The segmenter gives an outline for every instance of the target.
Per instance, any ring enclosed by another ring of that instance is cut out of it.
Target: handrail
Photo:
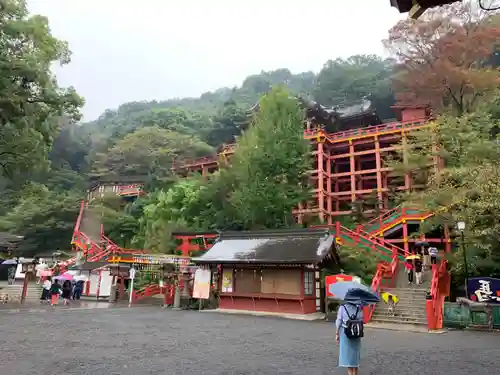
[[[166,287],[164,285],[163,287],[158,284],[151,284],[141,289],[136,291],[132,291],[133,295],[132,300],[135,302],[141,299],[141,298],[150,297],[154,295],[160,294],[164,291]]]
[[[364,224],[361,226],[365,228],[375,224],[375,223],[379,223],[382,224],[385,219],[393,215],[396,211],[400,210],[402,205],[399,205],[387,211]]]
[[[327,134],[327,140],[332,141],[337,141],[346,138],[362,135],[367,135],[380,132],[392,130],[413,128],[424,124],[428,122],[430,118],[422,118],[409,121],[399,122],[394,122],[378,125],[348,130],[331,134]]]
[[[394,255],[395,250],[397,249],[390,249],[383,245],[375,241],[370,237],[368,237],[360,233],[357,233],[339,224],[338,223],[340,231],[345,233],[350,236],[356,238],[356,235],[357,236],[362,239],[366,240],[374,244],[376,250],[383,254],[384,255]],[[375,246],[377,246],[377,245],[387,250],[387,253],[385,253]]]
[[[375,237],[370,234],[362,229],[363,226],[359,226],[356,228],[356,232],[358,232],[362,234],[366,237],[370,239],[374,242],[379,244],[380,245],[389,249],[393,255],[396,254],[402,255],[406,257],[406,256],[410,255],[410,253],[402,248],[389,242],[382,237]]]
[[[80,205],[80,209],[75,225],[73,234],[74,236],[79,232],[83,214],[85,202],[82,200]]]
[[[446,267],[447,263],[445,259],[442,259],[441,263],[437,266],[434,266],[432,270],[431,288],[430,289],[433,316],[436,320],[436,325],[430,328],[437,329],[442,329],[443,298],[439,289],[439,285],[440,279],[447,271]]]
[[[377,266],[377,270],[372,281],[371,288],[375,293],[380,294],[380,285],[387,271],[390,271],[390,277],[392,281],[396,279],[398,270],[399,260],[397,255],[393,255],[390,265],[387,265],[387,263],[379,263]],[[364,308],[364,322],[367,323],[371,320],[375,310],[376,305],[370,305]]]
[[[114,250],[121,254],[147,254],[147,252],[143,250],[135,249],[124,249],[119,246],[106,236],[103,234],[101,234],[101,239],[108,244],[106,247],[109,246]]]
[[[426,117],[409,121],[385,123],[383,124],[348,130],[332,133],[323,133],[327,140],[331,142],[333,141],[337,142],[345,138],[361,135],[367,135],[379,132],[401,129],[413,128],[424,124],[428,122],[430,118]],[[233,145],[228,145],[226,149],[215,156],[208,156],[191,159],[187,159],[178,164],[176,163],[171,166],[175,169],[180,168],[180,169],[199,164],[206,163],[217,163],[220,157],[234,152],[234,148]],[[306,130],[304,132],[304,138],[310,138],[316,136],[319,132],[316,130]]]

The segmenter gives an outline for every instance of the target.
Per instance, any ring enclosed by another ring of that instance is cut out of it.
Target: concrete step
[[[416,318],[402,317],[396,316],[392,317],[386,316],[388,317],[373,317],[371,321],[373,322],[380,323],[406,324],[425,325],[429,324],[426,318]]]
[[[395,308],[396,310],[401,311],[426,311],[426,306],[424,305],[407,306],[398,304]],[[379,305],[375,307],[375,311],[379,310],[382,311],[388,311],[388,306],[386,305]]]
[[[427,291],[423,288],[416,288],[412,286],[413,287],[403,288],[392,288],[386,287],[382,288],[382,290],[396,294],[397,292],[402,293],[424,293]]]
[[[419,309],[421,308],[413,309],[405,309],[398,307],[397,306],[395,310],[397,314],[398,313],[411,315],[409,314],[419,314],[426,315],[426,309]],[[374,313],[375,314],[385,314],[388,312],[388,308],[375,308]]]
[[[426,319],[427,315],[426,311],[404,311],[396,309],[394,314],[396,315],[394,316],[409,317],[422,317]],[[374,317],[378,317],[378,316],[382,317],[386,317],[390,316],[388,312],[388,310],[375,310],[373,316]]]
[[[424,301],[426,300],[426,296],[422,295],[418,295],[417,294],[413,295],[399,295],[397,296],[399,301],[398,303],[407,302],[419,302]]]

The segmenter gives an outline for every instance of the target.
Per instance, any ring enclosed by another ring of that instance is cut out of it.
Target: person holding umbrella
[[[374,304],[379,301],[379,297],[369,288],[359,283],[353,282],[337,282],[329,286],[329,291],[333,298],[339,299],[343,301],[338,310],[336,322],[336,341],[339,345],[339,367],[347,368],[348,375],[357,375],[360,363],[361,339],[364,335],[363,310],[363,306],[367,304]]]
[[[59,283],[57,278],[55,278],[53,283],[52,284],[50,289],[51,301],[51,305],[54,306],[58,304],[59,299],[61,292],[61,286]]]

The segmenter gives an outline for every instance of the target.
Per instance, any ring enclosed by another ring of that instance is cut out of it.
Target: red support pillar
[[[326,196],[327,202],[327,216],[328,224],[331,225],[333,221],[333,212],[332,195],[331,165],[332,161],[331,156],[331,150],[329,147],[328,150],[326,157],[327,158],[326,171],[327,179],[326,188],[327,198]]]
[[[337,196],[335,203],[335,211],[340,211],[340,201]],[[335,180],[335,188],[334,190],[337,194],[340,190],[339,189],[339,180],[337,177]],[[334,162],[334,173],[338,173],[339,171],[338,164]]]
[[[324,212],[324,166],[324,139],[319,138],[317,146],[317,172],[318,178],[317,182],[318,196],[318,206],[319,210],[318,214],[321,222],[324,222],[325,217]]]
[[[102,272],[103,271],[99,270],[99,274],[97,283],[96,298],[98,301],[100,294],[100,287],[102,279]]]
[[[89,296],[90,294],[90,280],[86,280],[84,284],[84,295]]]
[[[408,149],[407,136],[404,130],[401,133],[402,144],[403,162],[405,167],[408,167],[408,162],[409,164],[408,157]],[[411,187],[411,172],[406,172],[404,177],[405,179],[405,189],[410,191]]]
[[[383,186],[382,179],[382,171],[381,173],[382,165],[380,147],[378,136],[375,136],[375,152],[376,170],[377,192],[377,197],[379,208],[381,208],[383,196],[382,198],[382,190]]]
[[[350,172],[351,202],[355,202],[356,200],[356,178],[355,174],[356,168],[354,154],[354,147],[353,143],[351,139],[349,139],[349,152],[350,168]]]
[[[407,223],[405,219],[402,220],[403,232],[403,247],[405,251],[405,253],[407,253],[409,252],[409,248],[408,227]],[[403,210],[402,214],[404,218],[404,211],[405,209],[403,207],[402,212]]]

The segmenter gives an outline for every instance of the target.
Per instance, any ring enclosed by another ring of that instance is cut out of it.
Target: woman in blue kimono
[[[339,367],[347,368],[348,375],[357,375],[360,361],[361,338],[348,338],[345,334],[344,330],[346,326],[346,322],[351,318],[362,320],[363,318],[363,306],[359,304],[346,303],[339,306],[336,322],[336,340],[339,345]]]

